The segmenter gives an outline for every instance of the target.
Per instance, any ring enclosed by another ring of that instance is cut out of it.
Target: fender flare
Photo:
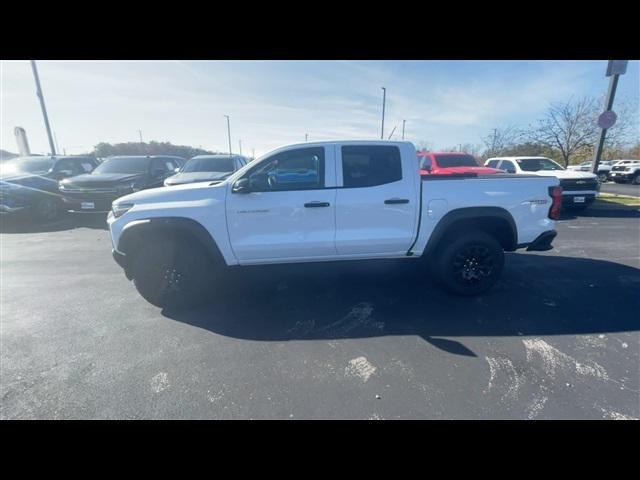
[[[130,253],[134,252],[142,238],[149,235],[158,236],[162,234],[186,234],[194,239],[198,242],[213,261],[221,261],[223,265],[227,265],[214,239],[207,229],[200,223],[194,219],[183,217],[154,217],[152,218],[135,220],[125,226],[119,238],[117,249],[119,252],[124,253],[127,259],[125,270],[128,270],[131,262],[129,256]]]
[[[462,220],[477,219],[493,219],[497,218],[506,221],[509,226],[511,234],[511,239],[505,247],[505,251],[515,251],[517,244],[517,229],[516,224],[512,216],[506,209],[499,207],[465,207],[451,210],[441,218],[432,233],[423,252],[423,257],[434,252],[438,244],[444,237],[451,226],[455,223]]]

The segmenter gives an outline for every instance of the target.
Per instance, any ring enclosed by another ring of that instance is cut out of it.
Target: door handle
[[[383,202],[386,204],[407,204],[409,203],[409,199],[405,199],[393,198],[392,199],[388,199]]]
[[[309,208],[329,207],[331,203],[327,202],[323,202],[315,201],[313,202],[309,202],[304,204],[304,207]]]

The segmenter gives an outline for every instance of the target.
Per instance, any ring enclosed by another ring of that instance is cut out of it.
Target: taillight
[[[562,204],[562,187],[558,186],[549,187],[549,194],[552,198],[552,204],[549,211],[548,217],[554,220],[559,220],[560,216]]]

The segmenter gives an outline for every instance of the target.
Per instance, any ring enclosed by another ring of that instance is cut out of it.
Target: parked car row
[[[640,184],[640,160],[617,160],[615,161],[603,161],[598,164],[598,170],[597,174],[599,179],[602,183],[606,181],[613,181],[617,183],[629,183]],[[567,170],[580,171],[584,171],[591,172],[592,162],[588,161],[581,164],[567,167]]]
[[[215,182],[222,180],[248,163],[247,157],[235,155],[203,155],[194,157],[188,161],[179,156],[114,156],[100,161],[93,157],[79,156],[35,156],[14,158],[2,164],[0,175],[0,214],[28,214],[40,221],[50,221],[58,217],[62,211],[79,212],[109,212],[114,200],[124,195],[144,189],[203,181]]]

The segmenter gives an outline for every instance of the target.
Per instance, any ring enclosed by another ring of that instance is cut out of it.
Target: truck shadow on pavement
[[[476,356],[460,342],[437,337],[571,335],[640,330],[640,269],[601,260],[513,253],[508,255],[501,281],[485,294],[477,297],[460,297],[446,294],[429,278],[420,265],[411,261],[377,261],[238,268],[213,292],[210,305],[188,310],[163,310],[162,314],[166,317],[233,338],[266,341],[306,340],[356,338],[396,335],[417,335],[436,347],[454,354]]]
[[[583,212],[575,213],[563,211],[559,220],[561,221],[574,220],[578,218],[640,218],[640,209],[637,207],[615,205],[612,207],[589,208]]]
[[[15,217],[4,216],[0,217],[0,233],[5,234],[39,233],[63,231],[78,228],[86,228],[107,230],[108,226],[106,222],[107,213],[83,213],[81,214],[66,214],[62,216],[57,220],[50,222],[40,222],[24,217]]]

